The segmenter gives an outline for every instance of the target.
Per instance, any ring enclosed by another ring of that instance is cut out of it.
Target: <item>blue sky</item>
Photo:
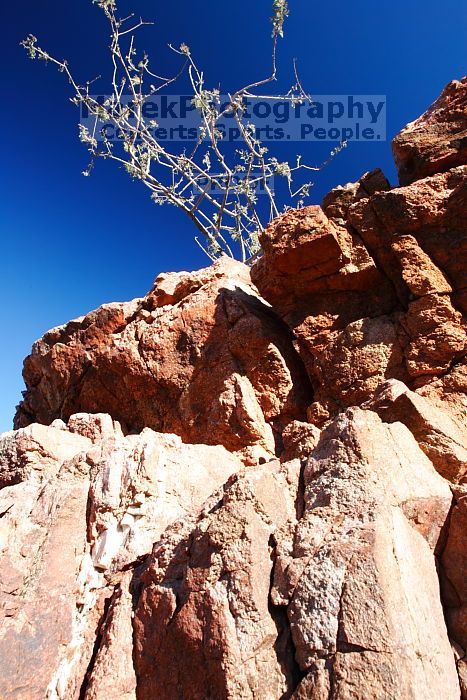
[[[2,12],[4,31],[1,50],[3,108],[0,113],[2,139],[0,285],[0,431],[9,429],[22,388],[21,366],[33,342],[49,328],[83,314],[105,302],[143,296],[159,271],[200,268],[208,261],[194,244],[191,225],[174,209],[154,206],[145,189],[109,162],[99,162],[91,178],[80,175],[87,164],[87,153],[77,138],[77,115],[65,79],[51,68],[28,60],[17,43],[31,31],[45,48],[58,57],[67,57],[79,79],[91,78],[107,68],[107,26],[100,10],[88,0],[68,3],[57,0],[26,0],[5,5]],[[316,180],[311,202],[318,203],[332,186],[357,179],[364,171],[380,166],[395,185],[396,181],[389,139],[430,104],[446,83],[467,73],[467,4],[458,0],[394,0],[390,3],[371,3],[365,0],[342,3],[289,0],[291,12],[279,53],[282,86],[290,85],[292,58],[298,58],[302,81],[313,94],[387,94],[387,142],[350,145]],[[151,2],[147,0],[124,1],[120,8],[157,21],[155,27],[144,30],[139,43],[158,59],[161,72],[173,69],[175,57],[164,49],[164,44],[187,42],[205,72],[207,85],[221,85],[230,90],[265,74],[269,68],[270,0]],[[320,162],[323,151],[307,143],[302,152],[309,162]]]

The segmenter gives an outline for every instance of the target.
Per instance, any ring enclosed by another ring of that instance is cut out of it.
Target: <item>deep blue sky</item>
[[[196,269],[207,262],[193,241],[191,224],[171,208],[156,207],[148,198],[147,190],[110,163],[99,162],[91,178],[82,178],[81,172],[87,164],[87,153],[77,139],[77,117],[65,78],[51,68],[29,60],[17,43],[31,31],[45,48],[59,57],[67,57],[80,79],[92,78],[106,67],[107,28],[101,11],[89,1],[26,0],[6,3],[2,10],[2,109],[0,113],[2,140],[2,182],[0,280],[0,431],[10,429],[15,406],[22,390],[21,365],[35,339],[51,327],[83,314],[105,302],[143,296],[160,270]],[[467,4],[461,0],[392,0],[391,4],[356,0],[351,3],[290,0],[291,13],[278,56],[284,85],[288,84],[293,56],[299,60],[302,81],[313,94],[386,94],[388,99],[388,138],[426,109],[446,83],[467,73]],[[139,43],[161,59],[161,70],[169,70],[174,58],[163,49],[164,42],[187,43],[205,71],[208,84],[234,88],[264,74],[269,69],[270,0],[152,2],[148,0],[125,0],[120,7],[158,21],[154,29],[145,29]],[[396,180],[388,142],[350,146],[317,178],[312,201],[320,202],[323,194],[337,184],[355,180],[365,171],[380,165],[394,184]],[[303,151],[308,161],[320,161],[320,155],[310,143]]]

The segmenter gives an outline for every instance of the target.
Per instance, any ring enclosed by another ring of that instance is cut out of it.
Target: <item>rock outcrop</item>
[[[47,424],[56,418],[67,420],[75,412],[106,412],[120,422],[126,431],[140,431],[146,427],[179,435],[185,442],[223,445],[231,451],[241,450],[268,457],[275,454],[282,430],[291,420],[304,418],[312,389],[293,345],[291,334],[252,284],[247,267],[225,257],[210,267],[192,274],[176,273],[159,276],[147,297],[125,304],[108,304],[82,318],[50,331],[36,343],[25,363],[24,376],[29,389],[15,419],[18,428],[36,421]]]
[[[385,379],[397,379],[416,389],[423,387],[426,393],[439,376],[447,383],[455,368],[463,366],[467,341],[465,322],[465,261],[467,253],[467,166],[462,166],[405,187],[387,191],[380,175],[366,176],[365,181],[376,181],[379,190],[370,196],[362,197],[361,184],[333,191],[324,201],[331,202],[324,211],[318,206],[287,213],[265,231],[262,237],[265,254],[252,270],[252,277],[264,297],[271,303],[294,333],[303,360],[314,388],[314,402],[308,409],[308,420],[321,426],[339,411],[367,400]],[[466,419],[465,382],[458,371],[460,386],[452,407],[460,419]]]
[[[17,412],[14,431],[0,435],[0,698],[28,700],[350,700],[467,700],[467,400],[466,395],[467,83],[465,79],[451,83],[428,112],[403,130],[393,143],[402,186],[393,189],[379,169],[329,193],[321,204],[281,215],[261,235],[263,254],[251,268],[224,258],[200,272],[159,275],[147,296],[128,303],[110,304],[49,332],[35,344],[23,367],[27,390]]]
[[[78,414],[71,417],[67,426],[58,421],[49,427],[34,425],[3,436],[0,442],[0,465],[3,487],[0,493],[1,533],[0,584],[1,608],[4,617],[0,634],[0,656],[5,673],[0,675],[0,697],[49,698],[80,697],[84,679],[89,686],[87,697],[105,697],[106,683],[121,690],[115,697],[134,697],[135,680],[132,662],[132,601],[128,586],[135,563],[148,554],[167,526],[200,510],[207,497],[244,466],[222,446],[184,445],[179,437],[146,429],[140,434],[124,437],[119,425],[107,415]],[[96,640],[102,635],[110,641],[94,660]],[[111,658],[113,679],[105,677]]]

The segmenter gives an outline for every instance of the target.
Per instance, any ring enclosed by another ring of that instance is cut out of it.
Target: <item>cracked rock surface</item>
[[[392,188],[379,169],[328,193],[322,204],[283,214],[262,233],[263,254],[251,269],[224,257],[203,271],[160,274],[144,299],[106,305],[42,336],[24,363],[26,389],[11,432],[0,435],[0,699],[7,700],[467,700],[467,367],[466,362],[467,78],[452,82],[427,112],[403,130],[393,143],[401,186]]]

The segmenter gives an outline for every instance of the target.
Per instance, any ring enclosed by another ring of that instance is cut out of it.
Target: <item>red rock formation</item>
[[[35,422],[49,423],[56,418],[66,419],[77,411],[109,413],[128,430],[140,431],[145,427],[180,435],[185,442],[222,444],[232,451],[241,450],[257,455],[273,456],[283,428],[290,420],[304,418],[311,390],[289,334],[280,320],[250,282],[248,267],[224,257],[211,267],[191,274],[181,273],[159,276],[147,297],[125,304],[110,304],[48,333],[36,343],[25,363],[24,376],[29,389],[16,417],[16,428]]]
[[[461,81],[455,80],[448,84],[441,95],[427,112],[406,127],[393,141],[393,151],[399,171],[400,182],[404,185],[432,174],[442,172],[458,165],[465,165],[467,158],[467,99],[466,92],[467,80],[465,76]]]
[[[264,254],[252,268],[224,259],[199,272],[160,275],[146,298],[106,306],[50,332],[37,342],[25,363],[26,392],[16,418],[16,430],[0,436],[0,698],[32,700],[331,700],[362,698],[429,700],[467,700],[466,486],[467,482],[466,246],[467,228],[466,79],[451,83],[430,110],[396,137],[394,147],[402,186],[393,189],[379,170],[328,194],[321,205],[284,213],[262,235]]]

